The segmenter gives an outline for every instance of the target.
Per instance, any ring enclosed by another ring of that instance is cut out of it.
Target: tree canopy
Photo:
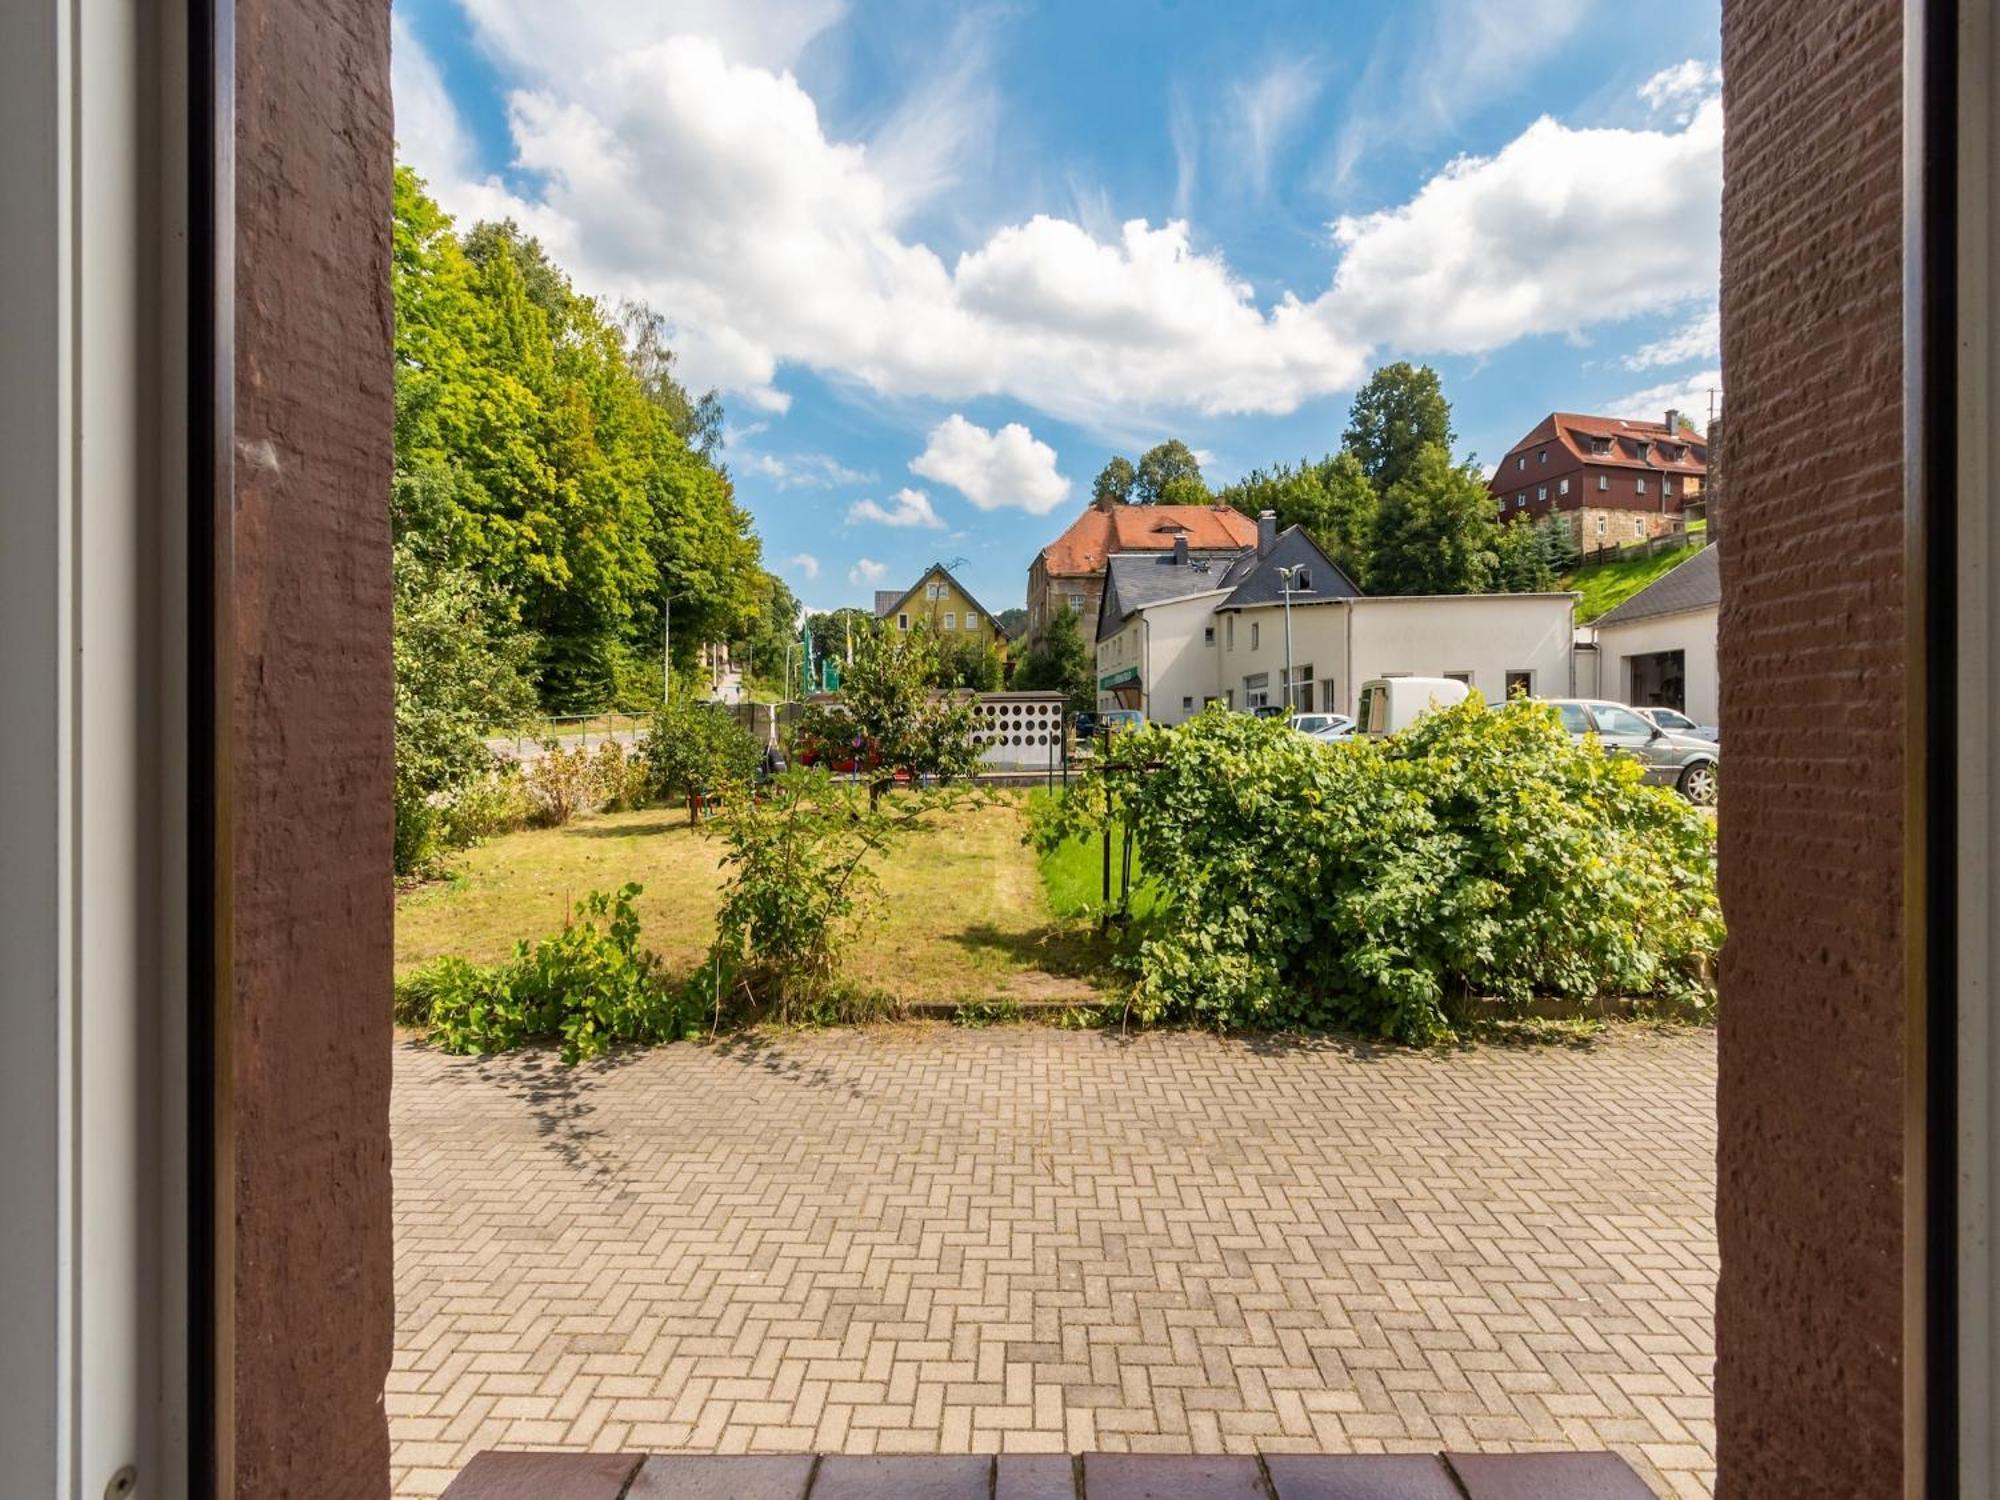
[[[1343,450],[1315,462],[1303,460],[1295,467],[1283,464],[1249,472],[1242,480],[1217,492],[1214,499],[1252,517],[1267,509],[1275,512],[1280,530],[1299,524],[1357,584],[1365,579],[1377,527],[1378,495],[1356,456]]]
[[[1149,449],[1138,462],[1132,500],[1140,504],[1202,504],[1208,501],[1209,495],[1197,458],[1182,440],[1173,437]]]
[[[1367,577],[1369,592],[1383,594],[1443,594],[1481,592],[1498,586],[1501,538],[1493,500],[1481,476],[1468,464],[1455,464],[1446,448],[1432,442],[1419,449],[1407,471],[1388,490],[1382,501]]]
[[[1454,437],[1450,407],[1435,369],[1398,361],[1376,369],[1355,395],[1343,443],[1382,495],[1410,472],[1426,447],[1435,446],[1449,453]]]

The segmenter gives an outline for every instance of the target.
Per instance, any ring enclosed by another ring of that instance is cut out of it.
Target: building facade
[[[1100,611],[1110,559],[1120,554],[1169,553],[1180,544],[1197,553],[1237,553],[1256,544],[1256,522],[1227,506],[1123,505],[1107,500],[1093,502],[1059,537],[1041,550],[1030,565],[1027,588],[1028,637],[1032,642],[1062,608],[1076,614],[1087,636]]]
[[[1720,549],[1710,545],[1598,619],[1594,628],[1601,695],[1639,706],[1659,706],[1677,709],[1705,725],[1720,723],[1718,632],[1721,598]]]
[[[1701,496],[1708,478],[1708,439],[1697,433],[1683,413],[1669,409],[1661,423],[1556,412],[1547,416],[1505,455],[1488,483],[1504,522],[1554,515],[1565,521],[1578,548],[1585,551],[1648,539],[1680,528],[1684,504]]]
[[[876,591],[874,603],[874,615],[889,628],[907,632],[922,623],[944,639],[971,639],[987,644],[1004,644],[1007,634],[998,620],[941,564],[933,564],[914,585],[904,591]]]

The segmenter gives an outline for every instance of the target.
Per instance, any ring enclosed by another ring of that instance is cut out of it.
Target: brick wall
[[[391,1054],[391,690],[388,492],[392,425],[388,240],[392,130],[388,58],[389,0],[237,0],[237,464],[234,610],[233,974],[236,1495],[372,1500],[388,1495],[388,1446],[381,1392],[393,1349],[393,1295],[388,1119]]]
[[[1723,216],[1722,348],[1729,392],[1729,522],[1723,547],[1722,718],[1730,752],[1720,825],[1723,899],[1731,931],[1722,969],[1719,1186],[1718,1441],[1722,1500],[1783,1495],[1896,1495],[1900,1484],[1901,865],[1900,8],[1877,0],[1725,0],[1723,55],[1728,125]]]

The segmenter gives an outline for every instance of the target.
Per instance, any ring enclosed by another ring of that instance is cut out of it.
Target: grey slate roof
[[[1279,535],[1267,554],[1247,553],[1234,563],[1223,583],[1233,591],[1218,609],[1283,603],[1284,594],[1278,568],[1306,565],[1310,589],[1295,590],[1290,597],[1295,606],[1331,600],[1360,597],[1362,592],[1301,527],[1294,525]]]
[[[877,618],[885,617],[904,596],[905,590],[878,590],[874,591],[874,612]]]
[[[1720,606],[1719,548],[1709,545],[1593,622],[1598,627],[1628,623],[1649,618]]]
[[[1137,609],[1175,599],[1220,589],[1230,565],[1243,555],[1235,552],[1191,551],[1187,564],[1176,564],[1172,552],[1121,553],[1112,555],[1107,561],[1107,581],[1100,608],[1096,638],[1105,639],[1116,634],[1126,618]]]

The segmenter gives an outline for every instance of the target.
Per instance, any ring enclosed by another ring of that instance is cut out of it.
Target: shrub
[[[633,810],[647,805],[652,795],[652,777],[642,749],[630,751],[619,741],[607,739],[596,750],[593,768],[595,807],[602,811]]]
[[[522,941],[509,962],[484,967],[453,956],[440,959],[397,986],[397,1019],[404,1024],[429,1026],[431,1040],[450,1053],[480,1054],[508,1051],[536,1041],[558,1041],[565,1063],[595,1057],[617,1044],[661,1042],[690,1033],[699,1018],[680,988],[663,983],[658,956],[639,947],[639,923],[632,904],[643,888],[629,883],[614,894],[593,892],[577,903],[574,916],[561,931],[530,946]]]
[[[950,796],[936,792],[899,801],[890,812],[820,768],[799,768],[772,779],[756,795],[727,802],[719,825],[726,844],[725,883],[712,959],[718,983],[746,988],[754,1000],[772,1007],[781,1020],[823,1016],[846,995],[840,976],[841,960],[858,923],[879,896],[878,879],[869,861]]]
[[[644,743],[644,758],[651,789],[659,796],[686,803],[691,825],[697,822],[702,796],[750,783],[756,772],[761,750],[755,738],[729,713],[718,707],[687,700],[679,700],[663,708],[655,717]]]
[[[537,805],[529,793],[518,765],[505,761],[488,774],[466,785],[436,810],[439,841],[446,848],[463,848],[489,837],[527,827],[536,819]]]
[[[1149,727],[1119,739],[1115,756],[1039,820],[1033,837],[1046,850],[1113,817],[1131,820],[1141,861],[1160,893],[1136,954],[1132,1004],[1139,1017],[1193,1019],[1216,1025],[1340,1025],[1418,1044],[1450,1036],[1452,1007],[1477,997],[1521,1005],[1534,996],[1712,998],[1712,962],[1723,933],[1715,895],[1712,827],[1673,792],[1645,785],[1637,765],[1573,743],[1548,705],[1520,702],[1492,711],[1475,701],[1430,714],[1394,740],[1315,744],[1278,723],[1212,710],[1175,732]]]
[[[864,748],[861,758],[873,802],[893,785],[898,774],[949,782],[972,775],[980,754],[971,737],[980,724],[976,702],[970,696],[935,689],[939,673],[938,645],[929,630],[921,627],[906,634],[873,633],[856,642],[855,658],[843,677],[838,704],[809,706],[798,730],[803,742],[824,746],[849,745],[858,737]]]
[[[542,755],[525,762],[521,778],[535,809],[537,822],[545,826],[561,826],[596,806],[599,776],[590,751],[580,745],[566,750],[554,739],[545,740]]]

